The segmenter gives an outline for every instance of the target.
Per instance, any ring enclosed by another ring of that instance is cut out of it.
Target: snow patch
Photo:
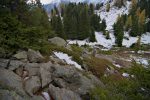
[[[139,37],[130,37],[128,33],[126,32],[125,31],[124,36],[125,38],[124,37],[122,45],[126,47],[129,47],[133,44],[137,42],[138,38]],[[126,38],[128,38],[128,39],[124,39]]]
[[[123,67],[118,64],[114,64],[116,63],[112,64],[118,68],[120,68]]]
[[[42,94],[46,100],[50,100],[50,97],[48,93],[46,92],[42,92]]]
[[[61,52],[54,52],[54,53],[58,58],[63,60],[66,61],[67,64],[69,64],[73,65],[77,68],[81,70],[82,70],[82,69],[81,65],[80,65],[74,61],[73,61],[71,56],[67,56],[69,55]]]
[[[149,65],[149,63],[148,59],[144,58],[134,58],[135,61],[140,64],[147,66]]]
[[[127,77],[129,77],[131,75],[127,73],[123,73],[122,76]]]
[[[148,31],[147,33],[142,35],[141,39],[141,43],[144,44],[150,44],[150,33]]]
[[[112,48],[113,45],[115,45],[115,37],[113,33],[110,33],[110,39],[106,39],[106,38],[103,34],[102,32],[95,32],[95,36],[97,41],[97,44],[99,44],[105,47],[106,48],[110,48],[108,49]]]

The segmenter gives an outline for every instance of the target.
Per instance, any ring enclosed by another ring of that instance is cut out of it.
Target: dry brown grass
[[[87,65],[89,70],[95,75],[99,77],[103,76],[106,70],[109,66],[113,66],[113,64],[107,60],[106,59],[102,59],[94,57],[92,57],[88,59],[86,57],[85,61],[86,65]]]

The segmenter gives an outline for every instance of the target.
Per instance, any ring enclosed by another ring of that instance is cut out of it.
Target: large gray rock
[[[66,42],[65,40],[59,37],[55,37],[47,40],[50,41],[48,42],[58,45],[56,46],[61,46],[65,47],[67,43]]]
[[[4,69],[0,69],[0,86],[1,88],[11,90],[17,93],[18,94],[23,95],[21,96],[25,95],[25,92],[24,92],[21,78],[13,72],[9,70]]]
[[[77,87],[72,86],[70,87],[71,89],[72,90],[76,92],[81,95],[87,95],[85,94],[89,93],[89,92],[93,87],[94,89],[94,84],[92,83],[90,79],[85,76],[80,75],[82,76],[80,76],[79,85],[75,86]]]
[[[23,66],[20,67],[15,70],[15,73],[21,77],[23,76],[23,72],[24,68]]]
[[[11,60],[9,66],[9,70],[14,70],[22,66],[25,66],[25,63],[21,61],[17,60]]]
[[[49,88],[49,92],[53,99],[56,100],[81,100],[81,99],[79,95],[69,90],[63,88],[61,89],[52,85],[50,85]]]
[[[73,66],[68,66],[70,65],[66,66],[60,65],[54,65],[56,66],[52,66],[53,70],[54,70],[53,75],[55,77],[59,78],[60,77],[64,79],[66,81],[70,83],[74,83],[79,81],[80,78],[79,73]]]
[[[25,96],[23,97],[18,94],[15,92],[10,90],[6,90],[0,89],[0,100],[46,100],[41,96],[36,96],[34,95],[33,97]]]
[[[25,89],[27,93],[31,96],[33,96],[33,94],[37,92],[41,87],[40,78],[37,76],[32,76],[30,79],[26,80],[24,84],[25,84]]]
[[[21,59],[27,59],[27,52],[26,51],[22,51],[20,52],[19,52],[13,56],[15,58],[20,60]]]
[[[39,51],[35,51],[31,49],[29,49],[27,53],[28,58],[29,62],[35,63],[37,62],[41,62],[45,59],[44,58],[40,53]]]
[[[35,95],[29,100],[45,100],[44,97],[40,96],[35,96]]]
[[[91,80],[90,76],[89,78],[86,76],[82,74],[83,73],[79,71],[75,68],[73,67],[75,66],[70,66],[54,65],[56,66],[52,66],[52,67],[54,71],[52,75],[53,75],[55,84],[56,84],[60,87],[69,89],[81,95],[85,95],[85,94],[89,93],[90,90],[95,87],[95,85],[93,81],[97,80],[93,78],[93,80]]]
[[[29,75],[27,76],[34,76],[37,75],[35,76],[39,75],[40,65],[41,64],[35,63],[27,63],[24,68],[27,72],[28,70]]]
[[[64,80],[61,78],[55,78],[54,81],[55,84],[61,88],[69,88],[69,83],[68,83]]]
[[[6,90],[1,90],[0,88],[0,100],[24,100],[21,96],[16,93],[17,92]]]
[[[52,80],[51,73],[51,69],[52,63],[50,62],[46,63],[44,63],[40,64],[40,74],[42,82],[42,87],[43,87],[49,84]]]
[[[9,60],[7,59],[1,59],[0,57],[0,68],[4,68],[8,67]]]

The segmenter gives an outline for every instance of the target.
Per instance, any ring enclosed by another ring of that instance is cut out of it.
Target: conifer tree
[[[107,20],[103,19],[101,25],[101,29],[103,32],[106,28],[106,21]]]
[[[137,9],[137,0],[133,0],[130,2],[132,2],[130,6],[130,11],[129,11],[131,15],[134,15]]]
[[[106,7],[106,11],[109,12],[110,8],[110,3],[107,3]]]
[[[91,20],[90,24],[91,22],[91,27],[93,27],[95,31],[100,31],[101,29],[100,21],[101,21],[100,17],[95,14],[93,14],[92,16],[91,14],[91,18],[90,22]]]
[[[128,30],[132,27],[132,16],[130,15],[127,19],[125,26],[125,29]]]
[[[79,16],[79,23],[80,21],[79,26],[80,26],[79,29],[79,37],[80,39],[84,39],[89,36],[90,32],[90,19],[88,15],[88,9],[86,7],[82,8],[82,9]]]
[[[139,49],[140,51],[141,41],[141,36],[139,36],[134,48],[136,53],[138,53]]]
[[[145,10],[143,10],[140,15],[139,18],[138,22],[139,28],[139,35],[143,34],[145,30],[145,21],[146,19],[145,14]]]
[[[106,33],[106,39],[110,39],[110,34],[108,30]]]
[[[117,23],[115,24],[114,25],[114,34],[116,38],[116,41],[115,41],[118,46],[121,47],[122,45],[124,35],[123,28],[123,19],[124,18],[120,17],[120,14],[117,19]]]
[[[90,42],[95,42],[96,41],[94,29],[93,27],[91,30],[90,38]]]

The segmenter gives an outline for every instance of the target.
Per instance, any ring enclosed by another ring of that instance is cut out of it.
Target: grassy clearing
[[[87,65],[89,70],[95,75],[99,77],[102,77],[103,76],[105,71],[109,66],[113,66],[113,64],[107,60],[106,59],[102,59],[94,57],[90,57],[92,58],[85,58],[85,60],[84,60],[86,65]]]

